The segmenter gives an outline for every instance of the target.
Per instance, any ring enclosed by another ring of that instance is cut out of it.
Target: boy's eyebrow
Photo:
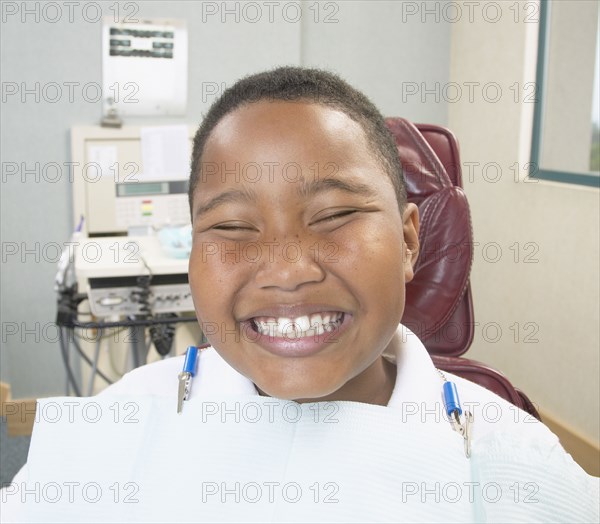
[[[198,208],[194,215],[196,219],[207,213],[217,207],[225,203],[248,203],[256,200],[257,196],[255,192],[247,188],[240,189],[233,189],[220,193]]]
[[[375,195],[376,193],[374,189],[368,185],[353,181],[336,178],[323,178],[304,183],[298,190],[298,194],[305,198],[309,198],[320,192],[331,190],[340,190],[348,193],[361,195],[371,197]]]

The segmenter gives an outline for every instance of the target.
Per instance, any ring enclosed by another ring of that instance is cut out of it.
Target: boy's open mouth
[[[267,316],[254,317],[250,319],[250,324],[253,330],[258,333],[273,338],[285,338],[291,340],[306,337],[313,337],[333,332],[338,329],[344,321],[345,313],[333,311],[327,311],[293,318],[279,317],[265,317]]]

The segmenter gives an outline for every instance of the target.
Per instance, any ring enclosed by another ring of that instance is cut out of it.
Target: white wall
[[[42,2],[4,2],[1,41],[2,81],[30,89],[50,83],[79,82],[72,101],[67,92],[55,104],[29,94],[22,103],[20,93],[3,101],[1,145],[3,168],[10,162],[41,165],[38,174],[20,172],[1,182],[1,230],[3,251],[0,308],[2,327],[0,379],[11,383],[14,397],[57,395],[64,392],[64,373],[53,324],[56,312],[55,296],[52,288],[56,265],[54,246],[67,242],[73,227],[71,220],[71,188],[66,167],[55,183],[45,181],[56,174],[44,170],[48,164],[69,162],[69,130],[72,125],[99,123],[101,115],[100,103],[87,103],[80,88],[88,83],[101,83],[101,27],[92,8],[84,13],[83,7],[94,2],[82,2],[73,7],[71,19],[64,3],[61,16],[54,23],[55,11],[44,12]],[[213,98],[202,94],[216,83],[230,85],[239,77],[278,65],[317,65],[334,69],[371,96],[375,103],[388,115],[403,115],[415,120],[446,124],[447,104],[442,100],[423,104],[418,96],[402,96],[406,86],[425,82],[441,84],[448,82],[449,24],[431,19],[423,23],[419,17],[405,15],[403,2],[332,2],[335,10],[326,10],[322,2],[317,13],[314,1],[306,2],[304,15],[299,22],[291,22],[295,17],[293,9],[283,14],[284,1],[270,19],[266,7],[260,22],[254,24],[244,18],[239,2],[228,15],[207,15],[206,4],[196,1],[120,3],[138,6],[137,19],[171,16],[187,19],[189,34],[189,97],[186,117],[168,119],[129,119],[130,124],[179,122],[198,123]],[[100,2],[104,16],[114,16],[114,2]],[[7,4],[19,10],[13,16],[6,9]],[[211,2],[221,10],[223,2]]]
[[[414,121],[446,125],[448,103],[441,97],[430,96],[423,100],[424,87],[435,90],[437,86],[446,85],[449,71],[450,24],[435,15],[422,18],[421,12],[414,12],[413,6],[427,5],[435,12],[435,2],[406,2],[394,0],[378,1],[350,1],[338,2],[339,12],[335,15],[339,23],[325,23],[322,15],[323,23],[315,23],[314,17],[307,17],[302,28],[302,65],[327,68],[338,72],[353,85],[367,93],[386,116],[401,116]]]
[[[465,188],[471,207],[475,240],[479,242],[471,278],[477,323],[476,337],[468,356],[485,362],[505,372],[514,384],[523,389],[540,408],[569,425],[593,442],[599,442],[599,315],[598,298],[599,223],[598,190],[574,185],[544,182],[530,183],[514,176],[514,166],[519,164],[521,177],[526,174],[525,164],[529,159],[533,104],[523,100],[530,91],[526,84],[535,81],[537,23],[515,22],[514,13],[505,8],[503,17],[497,23],[489,23],[481,18],[471,23],[466,18],[452,25],[450,81],[461,83],[474,81],[484,85],[495,82],[501,85],[503,95],[494,104],[480,96],[470,102],[466,98],[450,104],[448,124],[461,141],[462,163],[478,163],[471,177],[465,173]],[[516,85],[520,94],[516,101],[511,87]],[[499,338],[496,325],[503,329]],[[503,250],[498,258],[497,245]]]

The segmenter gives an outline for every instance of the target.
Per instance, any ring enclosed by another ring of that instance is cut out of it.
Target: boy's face
[[[298,400],[336,398],[336,392],[361,391],[361,380],[379,380],[374,370],[383,369],[380,355],[390,343],[404,310],[405,282],[412,278],[412,265],[416,257],[418,221],[416,207],[410,203],[401,217],[392,183],[369,149],[362,127],[341,111],[309,102],[260,101],[233,111],[219,122],[206,143],[202,160],[203,172],[193,198],[193,246],[188,271],[196,312],[209,341],[231,366],[254,382],[257,387],[270,396]]]

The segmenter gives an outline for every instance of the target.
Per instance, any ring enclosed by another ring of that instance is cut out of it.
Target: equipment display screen
[[[174,181],[133,183],[126,183],[116,184],[116,197],[140,197],[155,195],[170,195],[183,194],[187,193],[189,184],[188,180],[182,180],[178,181]]]
[[[117,196],[121,197],[147,195],[156,195],[169,194],[169,182],[159,182],[157,183],[135,183],[117,184]]]

